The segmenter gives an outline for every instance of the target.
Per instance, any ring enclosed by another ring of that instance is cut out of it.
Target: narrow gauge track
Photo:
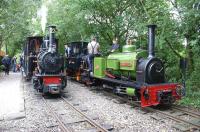
[[[174,105],[173,104],[172,109],[175,109],[181,111],[181,112],[185,112],[190,115],[196,117],[200,119],[200,113],[195,112],[191,111],[188,110],[192,110],[188,108],[184,108],[182,109],[178,106]],[[189,109],[187,110],[184,109]]]
[[[67,106],[68,106],[79,114],[86,119],[86,121],[96,128],[98,131],[103,132],[108,132],[106,129],[96,122],[89,117],[85,114],[75,107],[63,97],[60,98],[63,99],[63,100]]]
[[[53,111],[52,108],[45,99],[44,97],[42,98],[44,102],[47,107],[48,110],[57,121],[58,121],[60,129],[62,130],[60,131],[67,132],[72,132],[71,128],[67,127],[59,117],[56,113],[56,112]]]
[[[84,121],[88,122],[90,125],[97,129],[98,132],[108,132],[108,130],[103,127],[99,124],[93,120],[85,114],[75,107],[63,97],[61,97],[60,100],[62,100],[66,106],[65,108],[68,107],[72,110],[74,111],[82,117],[84,118]],[[44,101],[48,109],[52,114],[53,117],[58,121],[60,129],[64,132],[72,132],[75,131],[71,128],[69,127],[71,126],[66,126],[66,125],[55,111],[52,110],[52,108],[45,98],[43,96],[43,101]]]
[[[188,127],[184,129],[186,130],[190,130],[193,129],[200,130],[200,116],[198,116],[198,114],[194,112],[192,112],[185,110],[179,109],[175,107],[172,106],[169,112],[162,111],[158,109],[153,108],[149,107],[151,108],[144,108],[146,109],[153,112],[155,111],[155,112],[163,115],[166,116],[166,117],[178,122],[178,123],[182,123],[182,126],[185,125],[185,127]],[[182,116],[186,116],[192,118],[194,119],[187,119],[189,118],[185,119],[179,117]],[[176,110],[176,112],[178,112],[177,114],[172,112],[172,111]],[[174,127],[178,128],[180,127],[176,126]]]
[[[188,127],[183,130],[189,131],[194,129],[195,130],[200,130],[200,113],[194,112],[188,110],[182,109],[177,106],[173,105],[172,107],[167,110],[169,110],[168,112],[160,110],[160,109],[152,107],[148,107],[142,108],[140,109],[149,112],[154,112],[166,116],[163,118],[168,118],[179,123],[181,123],[186,126],[183,127]],[[134,101],[127,98],[122,97],[108,92],[104,90],[102,90],[102,93],[106,95],[106,96],[110,96],[126,103],[133,105],[137,107],[141,107],[138,101]],[[189,116],[194,119],[189,120],[180,118],[181,115]],[[180,112],[177,114],[173,113],[176,109],[176,112]],[[179,129],[178,125],[177,127],[174,127]]]

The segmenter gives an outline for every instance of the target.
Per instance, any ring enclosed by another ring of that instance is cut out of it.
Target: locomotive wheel
[[[91,86],[93,83],[89,80],[88,80],[85,82],[86,86]]]

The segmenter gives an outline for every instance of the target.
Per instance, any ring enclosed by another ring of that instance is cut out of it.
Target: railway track
[[[56,119],[61,130],[61,131],[66,132],[71,132],[75,131],[71,126],[71,125],[80,123],[85,122],[86,122],[91,125],[94,129],[93,128],[93,132],[94,130],[100,132],[108,132],[108,130],[92,119],[80,110],[74,106],[68,101],[63,97],[60,98],[59,101],[62,101],[64,104],[65,109],[68,110],[69,110],[69,108],[78,115],[80,116],[80,120],[74,121],[69,123],[69,122],[67,123],[64,121],[63,120],[57,112],[53,110],[53,108],[45,98],[43,96],[43,101],[44,101],[46,106],[47,106],[48,111],[51,112],[52,116]],[[66,125],[67,124],[69,125]]]
[[[71,128],[67,127],[60,118],[55,111],[53,111],[51,106],[49,104],[44,97],[42,98],[44,102],[47,107],[48,110],[57,121],[59,126],[61,130],[61,131],[66,132],[72,132]]]
[[[154,108],[148,107],[150,108],[143,108],[148,110],[149,110],[149,111],[158,113],[159,114],[164,115],[163,119],[166,118],[172,119],[173,120],[177,122],[177,123],[173,125],[173,127],[178,129],[182,131],[200,130],[200,115],[199,117],[198,113],[193,112],[177,108],[174,106],[172,106],[168,111],[164,111]]]
[[[157,117],[155,116],[153,116],[151,117],[157,120],[170,119],[176,122],[177,123],[173,125],[173,127],[182,131],[200,131],[200,113],[191,111],[191,109],[185,108],[180,108],[179,106],[173,105],[173,106],[169,108],[169,107],[165,109],[160,109],[157,107],[149,107],[141,108],[142,111],[150,112],[159,114],[158,115]],[[102,92],[104,95],[113,97],[119,100],[120,101],[124,101],[122,102],[130,104],[136,107],[141,107],[139,102],[137,101],[130,100],[127,98],[121,97],[112,93],[107,92],[103,90]]]
[[[173,105],[169,109],[169,107],[165,109],[160,109],[157,107],[151,107],[141,108],[140,106],[140,102],[136,101],[130,100],[127,98],[125,98],[103,90],[100,91],[106,96],[111,97],[112,97],[118,100],[118,101],[122,101],[125,103],[127,103],[139,108],[143,111],[148,112],[154,113],[153,117],[152,115],[151,117],[157,120],[159,120],[163,121],[163,119],[169,119],[175,121],[174,125],[172,127],[182,131],[200,131],[200,113],[198,112],[194,112],[190,109],[185,107],[183,108],[179,106]],[[69,108],[77,112],[77,114],[78,114],[84,118],[86,122],[87,122],[99,131],[104,132],[108,130],[104,128],[89,117],[81,111],[74,106],[63,97],[61,97],[61,99],[64,103],[65,102],[66,107],[71,107]],[[155,115],[156,113],[156,117]],[[69,127],[68,129],[70,129]],[[62,125],[61,126],[62,128]]]
[[[185,112],[191,115],[192,116],[199,118],[200,118],[200,113],[199,112],[195,112],[191,109],[187,107],[185,107],[181,108],[181,106],[173,105],[173,107],[171,108],[182,111],[183,112]]]

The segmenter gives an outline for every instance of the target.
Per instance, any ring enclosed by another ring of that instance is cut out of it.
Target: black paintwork
[[[70,42],[72,43],[68,43],[68,47],[70,47],[71,51],[70,49],[70,53],[67,58],[66,62],[66,66],[68,70],[74,70],[74,71],[79,69],[82,61],[86,59],[87,53],[87,46],[88,42]]]
[[[33,37],[27,37],[27,39],[24,45],[24,51],[23,66],[24,71],[25,75],[28,78],[26,79],[30,79],[32,77],[33,73],[33,72],[37,66],[37,64],[33,62],[36,61],[36,55],[37,55],[39,51],[36,51],[36,45],[37,43],[40,47],[41,46],[43,39],[43,37],[41,36],[35,36]]]

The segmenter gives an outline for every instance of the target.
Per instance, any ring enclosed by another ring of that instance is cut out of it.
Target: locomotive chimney
[[[148,58],[156,56],[155,55],[154,49],[155,45],[155,28],[158,26],[154,25],[148,25]]]
[[[53,52],[57,50],[54,48],[56,48],[55,39],[56,26],[48,26],[49,30],[49,52]]]

